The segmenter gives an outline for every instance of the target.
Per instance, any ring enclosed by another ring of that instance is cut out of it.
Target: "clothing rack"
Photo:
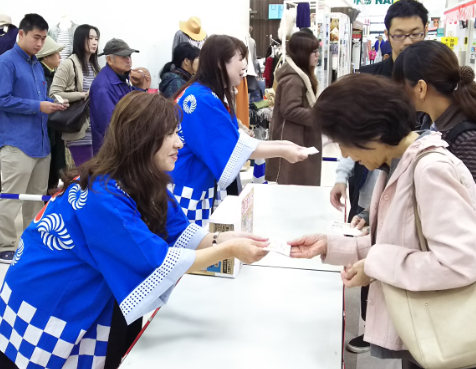
[[[301,3],[309,3],[311,9],[315,9],[316,11],[316,16],[317,18],[318,6],[318,0],[311,0],[313,1],[305,0],[285,0],[284,3],[285,9],[289,9],[289,7],[296,7]],[[317,37],[318,33],[317,22],[314,23],[316,24],[311,24],[310,28],[313,32],[316,37]],[[286,50],[286,37],[283,38],[282,43],[283,50]],[[284,63],[286,59],[286,53],[284,53],[284,58],[283,56]]]

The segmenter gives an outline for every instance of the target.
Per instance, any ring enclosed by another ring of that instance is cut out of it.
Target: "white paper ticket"
[[[319,149],[318,151],[315,147],[310,147],[308,148],[307,148],[303,150],[302,151],[307,154],[310,155],[314,155],[319,153]]]
[[[329,227],[328,229],[337,232],[339,232],[345,235],[354,236],[359,236],[361,233],[361,231],[355,228],[352,228],[350,223],[347,223],[334,221]]]
[[[60,96],[56,94],[53,95],[58,102],[58,103],[62,104],[64,103],[64,99]]]
[[[270,244],[268,247],[264,248],[264,250],[272,252],[275,252],[289,257],[290,255],[291,250],[291,246],[289,245],[284,241],[276,239],[271,239],[269,240]]]

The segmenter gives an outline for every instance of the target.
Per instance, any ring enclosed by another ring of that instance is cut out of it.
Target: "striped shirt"
[[[63,50],[59,52],[61,56],[61,61],[63,61],[67,59],[72,53],[72,47],[69,35],[69,30],[67,29],[59,29],[58,33],[57,42],[60,44],[65,46]]]
[[[88,128],[85,133],[85,137],[81,139],[74,141],[70,141],[67,143],[67,147],[78,146],[88,146],[92,145],[92,138],[91,127],[88,127]],[[83,92],[88,92],[94,80],[95,76],[94,72],[90,63],[88,63],[88,75],[86,75],[83,71]]]
[[[83,73],[83,92],[85,92],[89,91],[90,88],[95,77],[93,69],[90,63],[88,63],[88,74]]]

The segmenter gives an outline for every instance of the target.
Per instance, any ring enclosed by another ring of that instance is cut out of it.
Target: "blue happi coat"
[[[104,367],[114,302],[116,299],[128,324],[166,303],[177,281],[191,266],[195,259],[195,249],[207,233],[203,228],[189,222],[171,194],[168,208],[167,229],[168,235],[165,239],[151,232],[142,220],[135,201],[122,190],[116,181],[111,180],[105,185],[104,178],[97,178],[90,189],[82,190],[78,184],[71,184],[62,195],[54,198],[48,203],[22,235],[19,245],[0,292],[0,350],[21,369],[45,368],[54,369],[65,368],[100,369]]]
[[[239,174],[241,169],[258,145],[258,141],[239,131],[236,117],[232,117],[227,109],[215,93],[209,88],[198,83],[194,83],[185,90],[183,94],[177,101],[183,111],[183,119],[179,133],[184,145],[179,153],[179,157],[174,170],[170,173],[173,179],[172,191],[180,205],[190,221],[201,226],[207,226],[213,201],[215,181],[218,188],[226,189]]]

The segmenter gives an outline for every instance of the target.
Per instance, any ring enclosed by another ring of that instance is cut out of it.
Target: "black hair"
[[[19,24],[19,29],[24,31],[25,34],[35,29],[37,29],[41,31],[48,30],[49,26],[45,19],[41,16],[37,14],[32,13],[30,14],[26,14]]]
[[[313,107],[313,111],[317,126],[322,127],[322,132],[334,141],[345,146],[354,147],[365,149],[370,142],[375,141],[394,146],[398,145],[402,139],[415,129],[416,119],[416,112],[407,93],[397,84],[387,77],[364,74],[351,74],[341,78],[324,90]],[[378,103],[368,104],[369,100]]]
[[[160,79],[166,73],[170,72],[172,70],[172,66],[175,66],[175,68],[181,68],[183,62],[186,58],[192,62],[198,57],[200,53],[200,49],[192,45],[188,42],[182,42],[177,45],[173,51],[172,61],[167,63],[163,68],[160,73]]]
[[[415,0],[400,0],[389,7],[385,19],[385,25],[387,30],[389,31],[391,27],[392,21],[395,18],[409,18],[417,16],[422,20],[424,27],[428,24],[428,11],[423,4]]]
[[[87,24],[84,24],[77,27],[74,33],[73,44],[73,52],[78,58],[82,66],[83,74],[87,75],[89,74],[88,63],[89,62],[96,73],[99,73],[100,69],[98,61],[98,50],[93,54],[88,59],[85,46],[87,41],[89,43],[90,31],[92,29],[96,31],[99,40],[100,34],[98,28]]]
[[[408,46],[399,56],[395,62],[393,78],[397,83],[404,84],[414,87],[420,80],[424,81],[440,94],[454,101],[468,119],[476,122],[476,83],[474,82],[475,74],[471,67],[460,67],[455,53],[447,46],[442,43],[435,41],[423,41],[418,43]]]
[[[310,33],[308,34],[314,35],[313,31],[311,29],[307,28],[301,28],[300,31],[303,32]]]
[[[227,101],[229,110],[232,117],[236,116],[234,105],[235,100],[233,90],[235,86],[231,86],[226,66],[234,56],[239,52],[244,60],[248,57],[248,49],[242,41],[234,37],[225,35],[212,35],[207,39],[202,48],[200,54],[200,62],[197,72],[193,78],[173,95],[175,100],[187,87],[196,82],[208,87],[217,95],[225,107],[227,107],[226,101]]]

